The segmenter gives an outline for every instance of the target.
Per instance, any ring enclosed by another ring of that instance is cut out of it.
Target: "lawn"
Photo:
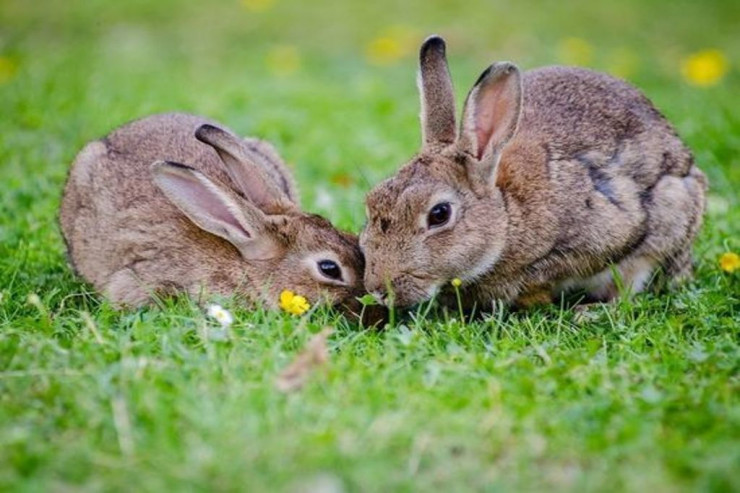
[[[724,273],[717,262],[724,252],[740,252],[740,40],[737,2],[706,1],[534,2],[416,0],[361,2],[262,0],[184,1],[2,0],[0,10],[0,491],[190,491],[355,491],[426,490],[740,491],[740,272]],[[696,280],[674,292],[644,295],[594,310],[585,318],[553,305],[520,313],[504,309],[473,323],[432,306],[401,317],[384,331],[365,330],[327,309],[304,316],[245,311],[229,300],[218,300],[236,316],[229,333],[220,335],[201,308],[183,298],[160,307],[117,313],[70,272],[55,217],[68,165],[83,144],[132,119],[159,111],[182,110],[217,118],[239,132],[272,140],[293,168],[301,186],[303,206],[354,232],[363,226],[365,192],[415,152],[420,142],[415,77],[417,43],[433,31],[445,36],[459,100],[490,61],[508,58],[527,68],[556,63],[580,64],[621,75],[640,87],[670,119],[693,150],[711,184],[706,221],[695,249]],[[301,390],[285,394],[275,387],[276,378],[317,332],[328,325],[336,329],[329,339],[329,361]],[[696,85],[683,68],[691,56],[709,48],[720,51],[703,57],[730,68],[715,85]]]

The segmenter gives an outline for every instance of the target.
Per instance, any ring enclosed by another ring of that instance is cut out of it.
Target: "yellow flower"
[[[562,62],[568,65],[586,66],[591,62],[593,53],[593,47],[584,39],[574,37],[570,37],[563,40],[559,43],[558,50],[559,57]]]
[[[3,84],[11,80],[15,75],[17,71],[17,63],[13,60],[11,58],[0,56],[0,84]]]
[[[289,313],[296,315],[302,315],[311,307],[305,297],[296,294],[289,290],[283,290],[280,295],[280,308]]]
[[[708,49],[693,54],[689,56],[682,61],[681,68],[682,75],[689,84],[700,87],[707,87],[715,85],[721,80],[728,70],[728,62],[726,57],[720,50],[714,49]]]
[[[386,30],[377,37],[368,43],[365,50],[365,56],[370,63],[377,65],[390,65],[395,63],[404,57],[414,52],[419,41],[417,32],[406,26],[396,25]]]
[[[737,270],[740,270],[740,255],[732,252],[726,252],[720,257],[719,262],[720,268],[724,271],[731,274]]]
[[[452,279],[451,283],[453,287],[458,288],[462,285],[462,283],[461,279],[457,278],[453,278],[455,279]]]
[[[271,8],[274,3],[274,0],[241,0],[242,6],[247,10],[254,12],[262,12],[267,10]]]
[[[295,46],[287,45],[280,45],[272,48],[267,54],[266,59],[266,63],[271,73],[277,76],[288,76],[298,71],[301,66],[300,54]]]
[[[397,40],[389,37],[378,37],[370,42],[366,49],[366,55],[369,61],[377,65],[388,65],[394,63],[403,56],[402,50]]]

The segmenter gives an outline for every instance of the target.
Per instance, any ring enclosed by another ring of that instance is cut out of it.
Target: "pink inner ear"
[[[477,143],[476,157],[480,160],[486,152],[489,147],[494,148],[499,146],[510,131],[516,116],[516,103],[510,80],[492,83],[480,88],[476,98],[475,128]]]
[[[167,188],[181,209],[187,213],[228,224],[240,231],[248,237],[251,237],[227,206],[223,199],[215,192],[195,178],[187,178],[173,174],[168,174],[165,180]]]

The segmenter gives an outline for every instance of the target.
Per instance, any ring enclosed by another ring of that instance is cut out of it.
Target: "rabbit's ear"
[[[286,191],[268,171],[272,166],[259,153],[251,151],[242,139],[220,128],[206,124],[197,129],[195,135],[198,140],[211,146],[215,149],[224,163],[229,176],[249,200],[262,210],[272,211],[278,208],[288,206],[294,202]]]
[[[489,181],[493,178],[494,172],[502,149],[516,133],[521,111],[522,99],[522,90],[521,73],[514,64],[506,62],[494,64],[481,74],[478,80],[467,96],[463,112],[459,142],[461,149],[477,158],[480,162],[477,172],[479,178]]]
[[[275,242],[264,232],[267,218],[260,210],[240,199],[232,192],[217,184],[195,169],[181,164],[157,160],[151,167],[154,182],[169,200],[189,218],[195,225],[208,232],[225,239],[234,245],[246,260],[262,260],[272,258],[278,254]]]
[[[456,137],[455,108],[455,102],[453,89],[445,53],[445,42],[441,37],[434,35],[427,38],[421,46],[419,58],[420,68],[418,76],[418,83],[421,100],[421,118],[423,143],[424,147],[453,143]]]

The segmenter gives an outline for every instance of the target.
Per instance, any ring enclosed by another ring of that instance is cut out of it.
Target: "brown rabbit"
[[[419,154],[367,195],[368,223],[359,240],[366,257],[365,288],[387,304],[409,306],[433,296],[455,278],[461,279],[465,304],[489,305],[495,299],[523,304],[549,301],[565,291],[582,290],[594,301],[607,301],[617,296],[619,283],[632,292],[642,291],[659,270],[674,282],[692,274],[691,247],[702,221],[707,181],[671,125],[638,90],[611,76],[579,68],[547,67],[522,73],[512,63],[496,63],[483,72],[466,99],[460,129],[456,134],[454,97],[442,39],[433,35],[422,44],[420,57],[423,146]],[[614,280],[611,267],[619,274]]]
[[[311,302],[349,302],[362,293],[363,258],[354,236],[336,230],[326,219],[302,212],[297,203],[297,192],[291,175],[270,144],[254,139],[241,139],[204,118],[183,114],[161,114],[142,119],[120,127],[105,138],[88,144],[79,154],[71,167],[61,206],[60,223],[72,263],[77,272],[117,305],[136,306],[147,303],[153,295],[185,291],[196,298],[204,294],[236,295],[276,308],[282,290],[289,289],[306,297]]]

